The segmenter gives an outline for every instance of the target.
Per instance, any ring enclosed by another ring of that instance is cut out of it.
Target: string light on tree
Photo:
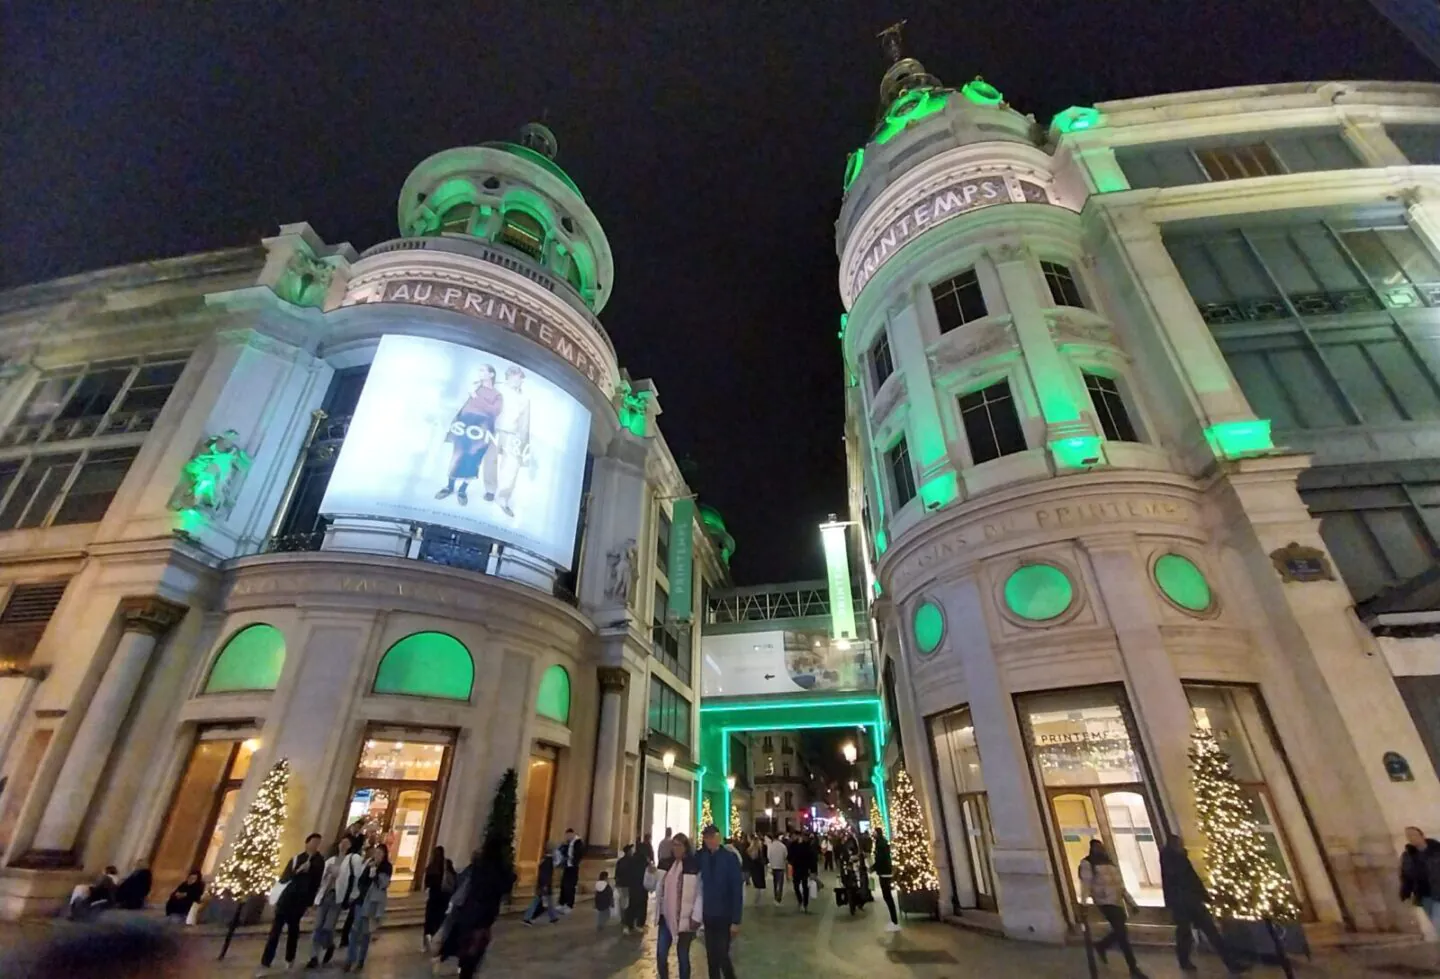
[[[280,870],[280,834],[286,818],[286,797],[290,772],[288,759],[280,759],[268,771],[244,819],[240,834],[232,852],[216,873],[212,886],[214,896],[240,900],[267,893],[278,878]]]
[[[884,828],[883,820],[874,795],[870,797],[868,818],[872,828],[877,827]]]
[[[730,814],[730,833],[731,837],[739,837],[743,829],[738,805],[732,804]]]
[[[930,851],[930,838],[924,822],[923,814],[912,783],[905,769],[899,768],[895,780],[894,803],[891,807],[893,835],[891,845],[895,884],[902,893],[914,893],[939,890],[938,874]]]
[[[1216,917],[1235,920],[1294,920],[1300,911],[1289,880],[1272,861],[1250,807],[1231,769],[1230,761],[1209,729],[1197,729],[1192,738],[1190,756],[1199,827],[1206,840],[1205,861],[1209,870],[1210,907]]]
[[[709,797],[705,797],[702,802],[700,817],[700,825],[702,830],[708,826],[714,824],[714,817],[712,804]]]

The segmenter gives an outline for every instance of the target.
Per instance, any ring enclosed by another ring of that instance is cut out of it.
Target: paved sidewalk
[[[814,903],[811,914],[801,915],[790,899],[783,905],[750,906],[734,953],[740,979],[950,979],[1022,976],[1028,979],[1086,979],[1086,963],[1082,946],[1056,947],[1009,941],[929,921],[910,921],[899,935],[884,933],[884,905],[872,905],[855,918],[835,909],[832,901]],[[656,979],[654,927],[643,936],[622,936],[614,917],[604,932],[596,932],[593,910],[582,910],[558,923],[525,927],[513,919],[502,921],[480,976],[496,979]],[[1440,976],[1440,950],[1433,946],[1384,946],[1351,953],[1332,952],[1296,962],[1296,974],[1309,979],[1347,979]],[[136,977],[182,976],[186,979],[235,979],[255,973],[262,943],[258,936],[240,936],[223,963],[215,961],[220,939],[186,934],[177,961],[135,972]],[[380,933],[364,974],[379,979],[419,979],[430,975],[429,961],[421,952],[418,928],[397,928]],[[1152,979],[1184,979],[1170,949],[1141,949],[1139,962]],[[15,947],[22,939],[74,933],[72,925],[0,926],[0,949]],[[693,976],[706,976],[703,943],[692,946]],[[1202,956],[1200,978],[1225,975],[1215,958]],[[1124,979],[1124,966],[1114,957],[1100,975]],[[1279,968],[1261,967],[1251,974],[1256,977],[1281,976]],[[12,979],[25,975],[0,963],[0,975]],[[308,955],[309,932],[302,936],[300,966]],[[96,974],[109,979],[132,979],[113,970]],[[340,975],[337,965],[314,975]],[[86,974],[70,973],[76,979],[91,979]]]

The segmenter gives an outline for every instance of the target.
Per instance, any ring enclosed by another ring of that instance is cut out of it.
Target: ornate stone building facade
[[[554,136],[532,125],[518,141],[447,150],[418,165],[398,201],[401,237],[358,254],[348,245],[327,245],[305,224],[288,225],[260,246],[146,263],[15,290],[0,297],[0,656],[0,915],[49,911],[102,866],[151,860],[160,890],[196,865],[209,874],[226,853],[264,773],[282,757],[292,766],[285,850],[314,830],[332,837],[356,818],[390,844],[400,885],[416,888],[433,844],[462,855],[477,843],[502,773],[520,773],[518,845],[522,874],[568,826],[605,851],[636,835],[654,805],[653,778],[664,772],[667,796],[693,809],[697,617],[708,585],[726,583],[730,541],[717,514],[697,507],[659,431],[655,386],[627,378],[598,319],[614,280],[610,249],[597,218],[555,159]]]
[[[950,89],[893,47],[874,135],[850,160],[838,229],[853,515],[865,524],[878,598],[873,608],[903,752],[932,824],[946,910],[992,916],[1014,937],[1056,939],[1075,923],[1076,865],[1094,838],[1114,852],[1145,919],[1163,920],[1157,848],[1171,831],[1199,843],[1187,751],[1196,727],[1212,729],[1230,755],[1277,861],[1293,882],[1312,929],[1378,931],[1414,927],[1392,884],[1404,826],[1434,824],[1440,785],[1380,648],[1354,606],[1434,566],[1426,481],[1437,457],[1440,379],[1440,88],[1357,82],[1263,86],[1118,101],[1063,111],[1047,128],[1014,110],[982,79]]]

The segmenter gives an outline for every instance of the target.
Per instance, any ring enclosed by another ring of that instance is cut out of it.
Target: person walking
[[[667,835],[671,852],[662,858],[658,866],[659,874],[655,893],[658,912],[657,961],[658,979],[669,979],[668,958],[672,945],[676,947],[679,979],[690,979],[690,964],[689,953],[697,922],[693,920],[696,903],[700,896],[699,864],[684,834]]]
[[[347,960],[343,971],[350,972],[363,970],[370,944],[388,905],[388,888],[394,875],[387,844],[380,843],[375,845],[362,873],[362,894],[356,914],[356,928],[347,952]],[[368,876],[368,884],[363,882]]]
[[[777,906],[782,903],[788,855],[788,849],[783,841],[779,838],[771,836],[766,847],[766,859],[771,871],[774,901]]]
[[[889,913],[890,922],[886,927],[887,932],[896,932],[901,930],[893,894],[893,863],[890,844],[884,833],[883,828],[877,825],[872,829],[873,841],[873,870],[878,879],[882,897]]]
[[[338,841],[336,854],[326,861],[315,902],[318,909],[312,940],[312,955],[304,968],[313,969],[329,963],[335,952],[335,931],[341,915],[349,909],[358,894],[359,882],[365,867],[364,857],[350,851],[351,838],[343,836]]]
[[[369,845],[369,835],[366,830],[364,817],[354,820],[346,829],[343,835],[350,840],[349,853],[359,857],[363,864]],[[345,913],[345,918],[340,935],[339,947],[348,947],[354,923],[358,900],[352,900]],[[335,851],[338,852],[338,840]]]
[[[735,979],[735,971],[731,959],[731,943],[739,932],[744,905],[743,878],[738,861],[722,845],[718,828],[712,824],[702,830],[703,849],[698,857],[701,894],[701,913],[709,979]]]
[[[763,902],[767,891],[765,878],[766,858],[766,846],[762,837],[756,835],[750,844],[750,882],[755,891],[757,906]]]
[[[561,876],[559,904],[563,913],[567,914],[573,911],[577,891],[581,859],[584,851],[584,844],[573,829],[566,829],[565,842],[560,846],[562,876]]]
[[[547,911],[550,922],[554,923],[559,918],[559,912],[552,902],[553,876],[556,862],[559,858],[559,852],[551,843],[547,842],[537,866],[536,891],[534,899],[522,918],[522,924],[529,926],[533,925],[534,918],[542,911]]]
[[[631,845],[625,845],[621,859],[617,861],[615,871],[615,886],[623,897],[621,915],[622,934],[628,934],[644,930],[648,908],[648,895],[644,887],[644,879],[647,866],[643,856],[635,851]]]
[[[1191,862],[1185,849],[1182,837],[1177,833],[1168,838],[1159,856],[1164,899],[1175,926],[1175,947],[1180,968],[1187,972],[1198,971],[1191,958],[1195,930],[1199,929],[1219,956],[1230,974],[1236,975],[1243,971],[1233,952],[1223,940],[1207,907],[1209,895],[1203,881]]]
[[[515,877],[506,860],[499,839],[487,839],[481,849],[474,852],[469,867],[462,875],[464,882],[456,891],[457,902],[448,925],[447,935],[442,945],[440,959],[456,956],[459,962],[459,979],[472,979],[490,944],[493,926],[505,898],[514,886]]]
[[[795,896],[802,913],[808,913],[809,893],[809,880],[812,869],[812,853],[809,841],[802,836],[793,840],[788,848],[787,859],[789,863]]]
[[[656,861],[656,851],[652,841],[652,834],[646,832],[636,847],[636,853],[643,859],[643,866],[654,866]]]
[[[1125,890],[1122,874],[1100,841],[1092,838],[1088,855],[1080,862],[1079,870],[1081,904],[1088,898],[1096,905],[1111,927],[1110,933],[1094,944],[1094,948],[1101,961],[1106,962],[1108,949],[1117,944],[1125,958],[1132,979],[1147,979],[1139,968],[1129,941],[1126,920],[1126,905],[1134,903]]]
[[[828,834],[822,837],[821,846],[825,872],[834,872],[834,845]]]
[[[443,923],[456,885],[456,875],[451,861],[446,858],[443,846],[436,845],[433,849],[424,877],[426,896],[424,920],[422,930],[422,950],[429,952],[433,938]]]
[[[262,954],[258,976],[267,974],[274,961],[282,929],[286,931],[286,945],[285,960],[288,968],[293,967],[299,941],[299,925],[304,912],[311,906],[319,889],[324,870],[324,858],[318,853],[322,837],[316,832],[306,837],[304,849],[288,861],[277,883],[285,885],[274,906],[274,918]]]
[[[608,871],[600,871],[595,887],[594,905],[597,919],[597,931],[603,930],[609,919],[615,902],[615,889],[610,880]]]

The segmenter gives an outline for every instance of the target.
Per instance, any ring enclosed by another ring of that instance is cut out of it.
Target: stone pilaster
[[[614,815],[620,760],[623,701],[629,678],[628,671],[622,667],[603,666],[598,669],[598,680],[602,698],[600,713],[590,819],[590,849],[608,854],[616,852],[614,836]]]

